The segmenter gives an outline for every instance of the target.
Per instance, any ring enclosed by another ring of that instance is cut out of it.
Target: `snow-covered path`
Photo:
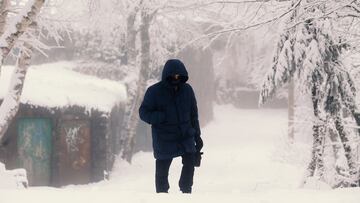
[[[221,106],[216,108],[216,119],[208,126],[203,129],[202,135],[205,145],[203,149],[204,153],[201,168],[196,168],[194,184],[194,193],[200,194],[229,193],[261,191],[273,188],[295,188],[301,174],[298,174],[299,170],[293,167],[274,161],[277,143],[281,141],[286,134],[287,126],[286,120],[287,116],[286,111],[282,110],[235,110],[229,106]],[[119,188],[135,192],[139,191],[139,185],[142,191],[150,193],[154,191],[153,181],[154,173],[154,159],[151,153],[139,153],[134,158],[133,163],[130,167],[125,163],[121,163],[117,165],[111,181],[115,184],[119,184]],[[180,193],[177,184],[181,169],[181,158],[176,158],[173,163],[170,170],[170,193]]]
[[[154,202],[158,203],[167,202],[256,202],[262,203],[273,202],[299,202],[303,203],[310,202],[337,202],[341,203],[360,202],[360,189],[329,190],[297,189],[298,185],[302,177],[304,166],[298,163],[289,163],[282,161],[284,154],[288,154],[283,147],[287,129],[287,115],[285,110],[239,110],[229,106],[217,106],[215,110],[216,119],[209,125],[202,130],[205,145],[202,166],[196,169],[194,183],[194,192],[191,196],[181,194],[178,190],[177,182],[180,174],[181,166],[181,159],[175,159],[170,170],[170,194],[154,194],[154,160],[151,153],[139,153],[135,155],[132,166],[122,162],[117,162],[114,171],[111,175],[111,180],[99,183],[81,186],[70,186],[63,189],[45,188],[35,188],[19,191],[12,190],[0,191],[0,203],[11,202],[137,202]]]

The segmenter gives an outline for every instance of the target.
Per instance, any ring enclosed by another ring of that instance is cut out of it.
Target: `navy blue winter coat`
[[[196,152],[195,143],[195,137],[200,137],[201,132],[199,125],[197,104],[194,92],[191,86],[185,82],[188,80],[188,73],[183,63],[179,60],[175,59],[171,59],[166,62],[162,74],[162,80],[159,82],[149,87],[146,92],[142,103],[139,110],[139,114],[141,119],[151,125],[152,129],[152,136],[154,155],[155,159],[168,159],[183,155],[185,153],[192,153]],[[166,78],[179,73],[181,81],[176,92],[175,89]]]

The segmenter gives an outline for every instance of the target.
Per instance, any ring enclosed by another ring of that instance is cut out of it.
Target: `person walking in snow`
[[[167,193],[170,186],[168,180],[169,169],[173,158],[181,156],[183,165],[179,182],[180,190],[184,193],[191,193],[192,189],[194,172],[194,168],[200,157],[200,151],[203,146],[203,142],[200,136],[201,134],[198,117],[198,112],[196,100],[194,92],[190,84],[186,83],[189,77],[184,64],[179,59],[170,59],[165,64],[163,69],[161,81],[151,86],[147,89],[142,103],[139,109],[140,118],[147,123],[152,125],[152,137],[154,156],[156,160],[155,183],[157,193]]]

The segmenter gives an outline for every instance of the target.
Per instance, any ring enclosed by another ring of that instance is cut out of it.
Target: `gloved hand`
[[[201,163],[201,159],[202,159],[203,152],[199,152],[201,151],[195,153],[194,164],[195,167],[200,167]]]
[[[197,152],[200,152],[203,147],[203,141],[200,136],[196,136],[195,139],[195,145],[196,143],[195,147]]]

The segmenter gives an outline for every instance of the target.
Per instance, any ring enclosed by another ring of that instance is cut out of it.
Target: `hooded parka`
[[[194,92],[191,86],[186,82],[188,79],[188,73],[183,63],[179,60],[173,59],[167,61],[163,69],[161,81],[149,87],[146,92],[142,103],[139,110],[139,114],[141,119],[151,125],[152,131],[152,136],[154,155],[155,159],[168,159],[183,155],[186,153],[196,153],[195,142],[195,138],[200,136],[201,133],[199,125],[197,104]],[[175,74],[180,75],[180,82],[175,90],[174,85],[170,83],[169,78]]]

